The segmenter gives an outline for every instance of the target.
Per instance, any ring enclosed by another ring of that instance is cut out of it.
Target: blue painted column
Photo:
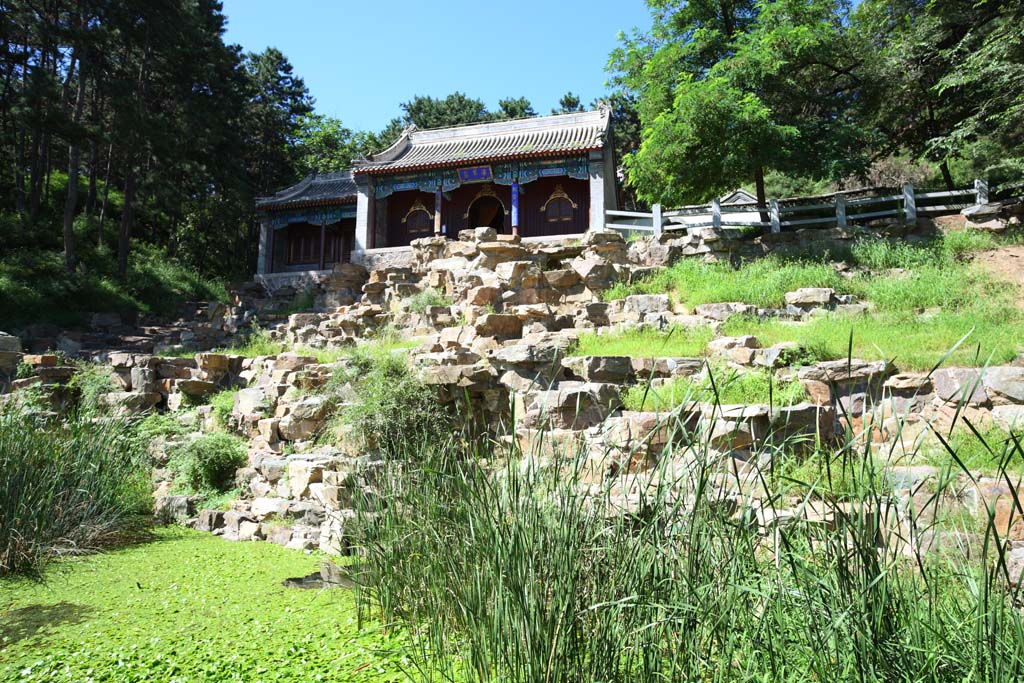
[[[435,192],[434,221],[434,236],[441,236],[442,215],[441,213],[442,193],[441,187],[438,187]]]
[[[519,236],[519,184],[518,179],[513,181],[511,188],[511,216],[512,234],[515,236]]]

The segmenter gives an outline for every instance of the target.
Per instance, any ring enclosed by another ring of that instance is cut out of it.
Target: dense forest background
[[[526,97],[508,97],[492,112],[482,101],[458,92],[443,98],[415,96],[379,131],[354,131],[315,110],[315,101],[285,55],[273,48],[254,55],[224,42],[225,17],[217,0],[0,0],[0,329],[32,321],[77,322],[82,311],[169,311],[185,297],[223,297],[223,282],[249,278],[256,256],[255,198],[289,185],[313,170],[332,171],[390,144],[405,126],[433,127],[538,115]],[[1024,11],[1023,3],[992,0],[866,0],[855,7],[842,0],[648,0],[654,23],[648,32],[624,34],[608,65],[615,141],[629,202],[674,204],[701,201],[738,186],[750,186],[760,198],[820,192],[853,185],[964,185],[977,176],[1002,184],[1024,176]],[[585,108],[571,91],[563,97],[554,113]]]

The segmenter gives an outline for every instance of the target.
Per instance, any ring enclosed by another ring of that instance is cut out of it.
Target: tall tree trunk
[[[89,167],[88,189],[85,207],[85,212],[90,218],[94,215],[97,198],[97,176],[98,154],[98,141],[94,138],[90,140]]]
[[[113,153],[113,144],[111,143],[108,148],[107,164],[104,179],[105,184],[104,193],[99,216],[99,232],[97,245],[101,248],[103,240],[103,228],[109,200],[111,180],[110,179],[112,167]]]
[[[946,190],[951,192],[955,190],[953,180],[947,161],[943,159],[939,166],[944,182],[946,186]]]
[[[118,243],[117,268],[118,277],[122,282],[126,279],[130,241],[133,219],[135,191],[136,187],[136,171],[131,158],[127,167],[127,173],[125,183],[123,204]]]
[[[770,221],[770,217],[767,211],[767,201],[765,188],[764,169],[762,165],[758,164],[755,169],[755,182],[757,205],[760,210],[760,221],[765,222]]]
[[[65,264],[69,274],[74,274],[76,263],[74,228],[74,217],[77,206],[79,169],[81,150],[77,137],[78,132],[74,130],[71,134],[72,140],[69,146],[68,173],[68,186],[63,218],[63,234],[65,258]],[[85,67],[84,62],[79,73],[78,84],[72,120],[73,127],[77,127],[81,119],[85,96]]]

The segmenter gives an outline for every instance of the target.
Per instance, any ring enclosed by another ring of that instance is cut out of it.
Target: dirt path
[[[974,262],[983,270],[988,273],[996,279],[1017,285],[1015,300],[1019,307],[1024,308],[1024,246],[1011,246],[1003,248],[979,253],[974,257]]]

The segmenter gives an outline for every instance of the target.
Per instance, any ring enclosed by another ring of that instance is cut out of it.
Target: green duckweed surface
[[[346,589],[310,590],[283,587],[282,580],[316,572],[320,559],[265,543],[233,543],[210,535],[177,528],[156,529],[151,541],[112,552],[58,561],[47,570],[43,582],[20,579],[0,581],[0,681],[248,681],[406,681],[402,635],[385,633],[377,623],[357,623],[353,594]]]

